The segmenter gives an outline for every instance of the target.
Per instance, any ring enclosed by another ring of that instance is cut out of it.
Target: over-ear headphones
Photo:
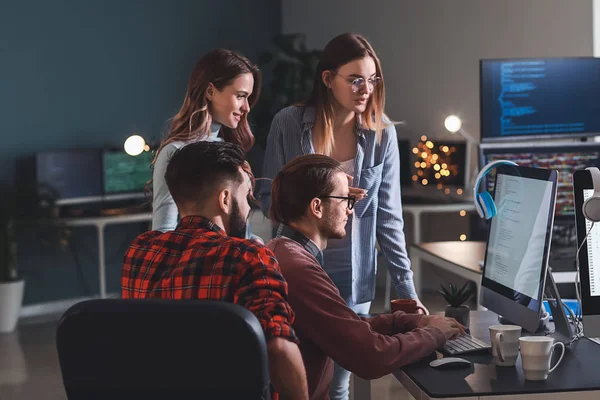
[[[600,222],[600,170],[596,167],[589,167],[585,169],[590,172],[594,189],[592,196],[585,201],[582,207],[582,212],[585,218],[592,222]]]
[[[486,190],[479,194],[479,187],[484,177],[488,173],[494,168],[501,165],[519,166],[516,163],[508,160],[498,160],[490,163],[483,167],[477,176],[475,185],[473,189],[473,197],[476,210],[480,217],[489,220],[497,214],[497,207],[490,193]],[[600,201],[597,204],[599,204],[598,208],[598,216],[600,219]],[[600,171],[598,171],[598,177],[600,180]],[[600,200],[600,195],[599,196],[598,200]],[[600,188],[600,183],[598,187]]]

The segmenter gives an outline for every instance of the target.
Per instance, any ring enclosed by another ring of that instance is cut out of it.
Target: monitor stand
[[[555,327],[555,331],[552,335],[558,341],[566,343],[570,343],[574,336],[572,326],[565,312],[566,305],[564,306],[551,272],[551,267],[548,267],[545,288],[548,303],[552,314]],[[571,314],[574,324],[576,323],[574,314]]]
[[[538,331],[535,333],[545,333],[551,335],[558,341],[565,343],[570,343],[574,336],[571,324],[565,312],[565,307],[562,303],[562,301],[551,272],[551,267],[548,266],[545,287],[545,292],[552,316],[555,327],[553,332],[549,330],[548,325],[550,314],[544,311],[542,306],[543,313],[540,319],[540,325]],[[500,324],[513,324],[512,322],[504,317],[500,316],[498,317]]]
[[[543,310],[539,322],[538,330],[534,333],[539,333],[548,334],[552,332],[548,326],[548,323],[550,318],[550,314]],[[519,325],[504,317],[498,314],[498,320],[500,324],[507,325]]]

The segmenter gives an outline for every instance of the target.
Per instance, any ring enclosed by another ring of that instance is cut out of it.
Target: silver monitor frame
[[[522,167],[504,167],[505,173],[510,169],[516,170],[522,177],[530,177],[535,179],[535,175],[547,172],[548,176],[546,180],[553,182],[553,191],[550,206],[549,225],[546,232],[541,274],[540,279],[540,291],[538,306],[535,310],[515,301],[496,291],[491,287],[486,286],[485,271],[488,253],[489,238],[493,221],[489,225],[484,267],[482,274],[482,280],[480,294],[480,304],[515,324],[520,326],[528,332],[536,332],[540,324],[540,318],[544,309],[543,302],[543,295],[547,277],[548,269],[548,263],[553,225],[554,221],[555,206],[557,191],[557,171],[534,168]],[[503,168],[499,167],[496,176],[503,172]]]
[[[587,233],[586,220],[582,212],[582,207],[584,200],[583,190],[594,188],[590,172],[583,169],[574,172],[573,177],[575,208],[575,214],[577,233],[577,247],[581,248],[579,254],[579,270],[581,286],[583,331],[585,336],[591,338],[600,338],[600,298],[597,296],[591,296],[591,291],[589,277],[588,245],[587,241],[582,247],[582,241]],[[594,226],[594,230],[600,229],[600,226]]]

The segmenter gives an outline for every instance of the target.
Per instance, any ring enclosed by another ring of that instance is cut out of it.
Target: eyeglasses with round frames
[[[355,93],[359,92],[363,88],[367,85],[369,92],[372,92],[376,86],[382,83],[382,77],[376,77],[370,78],[366,80],[362,77],[350,77],[335,73],[348,82],[351,86],[352,91]]]

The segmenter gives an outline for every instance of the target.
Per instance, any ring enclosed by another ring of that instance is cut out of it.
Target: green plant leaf
[[[460,287],[450,284],[446,288],[444,285],[440,285],[440,289],[438,290],[451,307],[459,307],[469,300],[473,294],[473,289],[470,282],[468,281]]]

